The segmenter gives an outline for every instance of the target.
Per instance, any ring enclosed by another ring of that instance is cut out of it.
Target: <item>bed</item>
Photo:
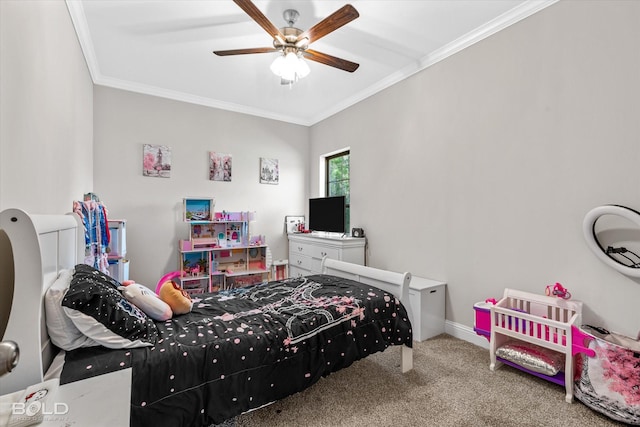
[[[73,271],[74,281],[83,269],[75,267],[84,254],[83,227],[75,215],[29,215],[22,210],[10,209],[0,213],[0,225],[9,238],[14,262],[14,280],[13,305],[3,339],[15,340],[21,348],[21,359],[16,369],[2,380],[0,394],[11,392],[41,381],[53,371],[58,373],[63,384],[123,369],[132,368],[131,425],[205,426],[220,422],[308,388],[321,378],[371,354],[397,345],[401,347],[399,364],[404,373],[412,368],[412,335],[408,299],[410,274],[393,272],[327,259],[323,259],[322,274],[202,295],[195,299],[191,313],[145,324],[149,328],[138,332],[137,338],[153,341],[142,347],[109,349],[103,346],[90,346],[59,353],[51,341],[53,330],[47,328],[43,301],[48,289],[61,281],[64,272]]]

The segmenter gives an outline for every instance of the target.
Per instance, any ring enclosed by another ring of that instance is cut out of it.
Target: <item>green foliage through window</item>
[[[349,151],[345,151],[326,158],[326,197],[345,195],[346,200],[345,225],[345,231],[350,230],[350,156]]]

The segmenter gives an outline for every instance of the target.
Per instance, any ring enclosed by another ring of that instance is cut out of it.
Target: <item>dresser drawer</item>
[[[290,244],[290,253],[292,254],[311,257],[315,251],[315,246],[309,243],[295,242],[292,241]]]
[[[313,269],[313,258],[295,253],[290,253],[289,260],[289,265],[293,267],[310,271]]]
[[[321,260],[322,258],[326,256],[329,258],[339,260],[340,258],[340,249],[336,248],[329,247],[315,246],[313,249],[313,257]]]
[[[340,259],[340,248],[329,247],[321,245],[309,243],[292,242],[290,249],[291,253],[308,256],[321,259],[325,256],[334,259]]]
[[[363,265],[364,263],[364,253],[365,239],[355,238],[339,238],[323,237],[308,235],[298,235],[294,234],[288,236],[289,244],[289,255],[290,277],[297,277],[300,275],[319,274],[321,270],[322,257]]]

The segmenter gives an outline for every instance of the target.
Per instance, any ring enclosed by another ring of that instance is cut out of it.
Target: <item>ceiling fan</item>
[[[304,58],[349,72],[353,72],[358,68],[359,64],[343,59],[310,49],[309,44],[323,37],[357,18],[359,14],[353,6],[348,4],[339,9],[307,30],[303,31],[293,26],[300,14],[295,10],[287,8],[282,15],[289,26],[278,29],[250,0],[233,0],[236,4],[265,30],[273,39],[273,47],[254,48],[214,51],[216,55],[223,56],[262,53],[281,52],[270,68],[275,74],[280,76],[283,84],[290,84],[305,76],[309,73],[308,65],[301,59]]]

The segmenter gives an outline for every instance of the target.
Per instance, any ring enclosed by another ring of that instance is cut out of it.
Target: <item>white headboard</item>
[[[79,217],[75,214],[59,215],[30,215],[20,209],[8,209],[0,212],[0,227],[8,236],[12,252],[1,256],[13,256],[14,283],[4,283],[0,286],[13,286],[13,299],[6,329],[2,340],[13,340],[19,345],[20,357],[17,367],[11,372],[0,379],[0,395],[22,389],[30,385],[43,381],[43,375],[55,355],[56,350],[49,340],[46,327],[43,297],[46,290],[55,280],[62,269],[72,268],[84,259],[84,228]]]

